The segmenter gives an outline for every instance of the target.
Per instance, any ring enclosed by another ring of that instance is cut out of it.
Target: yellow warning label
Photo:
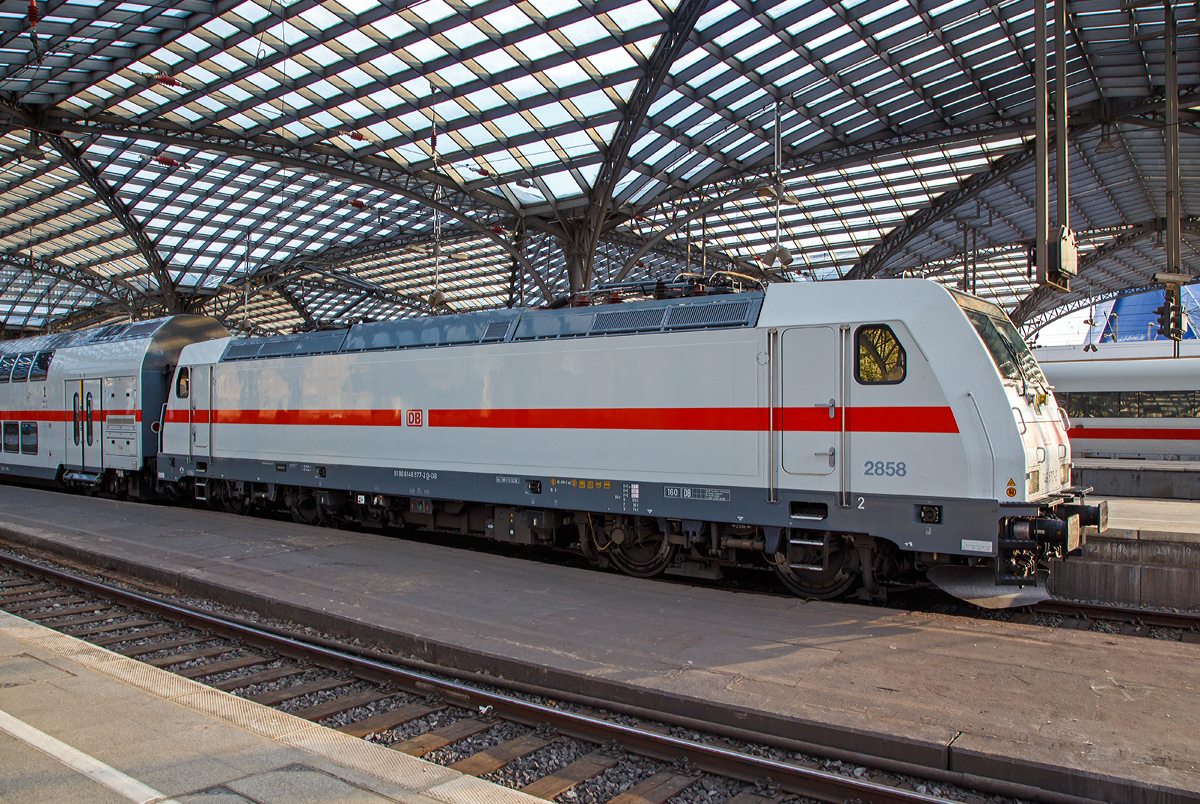
[[[1007,496],[1012,497],[1016,497],[1016,491],[1015,487],[1010,487],[1006,489]]]
[[[1015,487],[1016,483],[1015,485],[1014,479],[1010,478],[1007,484],[1007,486],[1011,487]]]

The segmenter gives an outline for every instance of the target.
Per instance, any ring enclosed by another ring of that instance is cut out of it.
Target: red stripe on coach
[[[1094,428],[1076,425],[1067,433],[1071,440],[1099,439],[1172,440],[1200,440],[1200,429],[1144,428]]]

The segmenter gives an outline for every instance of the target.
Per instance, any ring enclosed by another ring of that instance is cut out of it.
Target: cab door
[[[211,396],[213,367],[209,365],[200,365],[191,367],[191,387],[189,397],[189,417],[191,433],[191,457],[207,459],[211,456],[211,435],[212,431],[211,412]]]
[[[103,455],[103,402],[102,379],[86,379],[81,382],[81,428],[82,464],[85,472],[99,472],[104,468]]]
[[[844,462],[843,396],[845,359],[839,330],[829,326],[792,327],[783,331],[781,341],[782,369],[781,373],[782,407],[779,426],[782,430],[782,464],[784,472],[797,477],[791,486],[823,491],[841,491],[840,468]]]

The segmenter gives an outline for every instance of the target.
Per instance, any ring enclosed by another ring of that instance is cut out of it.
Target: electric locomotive
[[[1106,508],[1088,505],[1070,482],[1071,451],[1059,409],[1035,359],[1001,309],[924,279],[771,285],[762,291],[699,295],[560,309],[500,310],[354,325],[348,329],[261,338],[232,338],[208,329],[180,351],[175,366],[158,374],[165,405],[148,396],[139,409],[161,441],[156,453],[140,455],[160,494],[197,499],[236,512],[282,506],[302,523],[451,531],[520,544],[545,544],[581,551],[591,562],[642,577],[663,573],[715,579],[729,565],[768,564],[794,593],[824,599],[857,591],[872,599],[924,575],[956,594],[989,606],[1024,605],[1042,594],[1037,572],[1079,546],[1082,526],[1106,526]],[[81,473],[105,483],[104,455]],[[60,476],[81,483],[79,466],[63,461]],[[20,341],[0,345],[4,352],[21,351]]]

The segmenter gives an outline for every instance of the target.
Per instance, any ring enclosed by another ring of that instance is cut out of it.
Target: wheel
[[[806,598],[823,600],[838,598],[852,591],[861,580],[856,551],[843,538],[832,536],[829,542],[828,564],[824,570],[795,569],[790,566],[786,552],[777,552],[772,561],[774,570],[785,587],[794,594]],[[819,561],[820,555],[815,555],[812,560],[814,564]]]
[[[294,519],[297,523],[310,525],[320,524],[320,516],[319,507],[314,497],[310,494],[302,494],[295,503],[288,507]]]
[[[669,565],[675,554],[675,546],[669,543],[665,534],[659,532],[654,528],[640,523],[636,525],[637,533],[626,535],[620,544],[610,539],[610,544],[606,548],[606,554],[617,567],[626,574],[636,577],[649,577],[659,574]]]
[[[220,511],[225,510],[224,502],[227,498],[227,490],[224,481],[218,481],[210,480],[208,484],[206,498],[204,502],[209,510],[216,511]]]
[[[254,501],[247,497],[243,497],[236,494],[231,486],[227,486],[224,490],[222,500],[224,511],[239,515],[250,515],[254,513],[256,507]]]

